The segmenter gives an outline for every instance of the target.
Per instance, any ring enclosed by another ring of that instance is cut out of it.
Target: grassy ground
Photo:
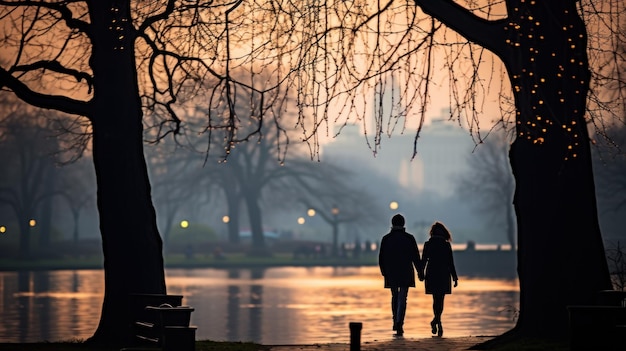
[[[526,339],[515,342],[507,343],[500,345],[494,346],[491,348],[487,348],[484,350],[497,351],[570,351],[569,343],[565,341],[557,341],[534,339]]]
[[[509,332],[481,344],[476,345],[470,348],[472,350],[506,351],[570,351],[570,344],[568,338],[555,338],[551,339],[545,338],[534,338],[523,336],[517,336],[513,333]]]

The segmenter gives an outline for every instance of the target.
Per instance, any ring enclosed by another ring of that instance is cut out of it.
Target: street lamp
[[[400,207],[399,206],[398,202],[394,201],[391,201],[389,205],[389,208],[392,210],[396,210]]]
[[[225,227],[225,231],[224,238],[227,240],[229,240],[229,227],[230,219],[229,215],[224,215],[222,218],[222,222],[224,223]],[[235,239],[231,239],[231,241],[238,240],[238,235]]]
[[[315,216],[316,212],[315,209],[311,208],[307,210],[307,214],[310,218],[311,217]]]
[[[298,217],[297,222],[300,226],[301,225],[305,223],[305,218],[303,217]]]
[[[180,223],[180,227],[184,229],[188,228],[189,224],[190,223],[186,220],[182,220]]]
[[[333,242],[332,253],[333,257],[337,257],[338,251],[338,221],[339,209],[337,206],[333,206],[331,210],[331,212],[333,216],[332,224],[333,234]]]
[[[2,234],[6,233],[7,229],[4,225],[1,225],[0,228],[0,234]]]
[[[31,227],[35,227],[37,223],[35,219],[30,219],[29,222],[29,226]]]

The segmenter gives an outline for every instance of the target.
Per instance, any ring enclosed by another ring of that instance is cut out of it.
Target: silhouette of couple
[[[433,296],[433,311],[434,317],[430,324],[432,333],[442,337],[443,333],[441,318],[444,306],[444,296],[451,293],[452,280],[455,288],[458,284],[458,279],[454,263],[450,241],[451,235],[448,229],[440,222],[435,222],[431,227],[429,240],[425,242],[421,259],[415,236],[405,231],[405,219],[401,214],[395,214],[391,221],[392,226],[391,231],[382,238],[379,251],[379,266],[384,279],[384,287],[391,289],[391,305],[393,320],[393,329],[399,337],[405,332],[403,328],[409,287],[416,287],[414,266],[419,279],[425,282],[425,293]]]

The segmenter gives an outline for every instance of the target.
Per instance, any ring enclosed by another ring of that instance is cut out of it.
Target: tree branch
[[[25,65],[19,65],[14,67],[11,71],[14,72],[26,72],[40,69],[47,70],[71,76],[75,78],[77,82],[84,80],[86,81],[89,87],[89,91],[90,93],[93,86],[93,81],[92,76],[84,72],[81,72],[77,70],[67,68],[60,64],[60,62],[55,60],[51,61],[38,61],[31,64]]]
[[[172,14],[175,8],[176,2],[175,0],[169,0],[163,12],[154,15],[149,17],[141,24],[137,30],[138,33],[144,33],[146,29],[150,27],[153,24],[159,21],[164,20],[168,18],[170,14]]]
[[[68,3],[77,2],[80,1],[66,1],[61,4],[56,3],[52,3],[41,1],[0,1],[0,5],[5,6],[19,7],[28,6],[36,7],[41,8],[45,8],[56,11],[61,15],[61,17],[65,22],[68,28],[78,29],[80,31],[86,33],[89,37],[90,33],[89,28],[89,24],[84,21],[74,18],[72,12],[68,7]]]
[[[503,28],[507,23],[506,19],[491,21],[478,17],[465,8],[451,0],[415,0],[416,5],[420,7],[425,13],[435,18],[467,39],[472,42],[488,49],[499,56],[503,53],[506,46],[506,40],[505,36],[506,32]]]
[[[0,88],[8,87],[13,93],[25,102],[36,107],[55,110],[70,114],[83,116],[91,119],[91,103],[78,100],[71,99],[64,96],[42,94],[34,91],[2,68],[0,68]]]

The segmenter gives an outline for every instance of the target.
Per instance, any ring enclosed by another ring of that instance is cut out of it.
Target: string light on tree
[[[544,7],[551,6],[542,3],[540,8],[536,1],[521,0],[518,6],[513,8],[510,14],[508,23],[504,28],[508,34],[505,42],[514,56],[519,58],[518,65],[511,67],[511,75],[512,89],[517,101],[522,103],[516,106],[517,134],[518,138],[527,140],[533,144],[540,145],[550,142],[557,144],[565,143],[566,146],[562,157],[566,160],[578,157],[577,149],[581,146],[580,138],[582,134],[575,122],[585,111],[578,106],[581,99],[580,95],[586,93],[589,79],[585,47],[586,36],[574,22],[579,20],[576,14],[565,8],[559,17],[559,21],[543,17],[546,13]],[[584,89],[575,89],[580,85]],[[559,129],[562,125],[567,127]]]

